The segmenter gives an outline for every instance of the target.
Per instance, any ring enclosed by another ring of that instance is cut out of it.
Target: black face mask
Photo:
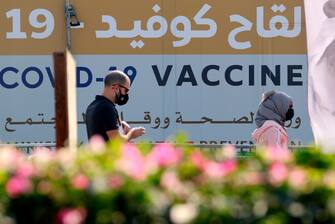
[[[289,108],[286,114],[286,121],[291,120],[294,116],[294,109],[293,108]]]
[[[129,98],[128,94],[124,94],[124,95],[119,92],[120,93],[116,95],[116,103],[119,105],[125,105],[128,101]]]

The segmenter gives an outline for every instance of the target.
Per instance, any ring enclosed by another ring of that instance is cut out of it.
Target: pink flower
[[[76,176],[72,179],[72,185],[75,189],[84,190],[88,188],[90,183],[89,179],[88,178],[88,177],[83,174],[80,174]]]
[[[128,175],[136,180],[143,180],[147,177],[146,170],[145,158],[135,146],[131,144],[125,144],[123,147],[121,159],[118,161],[116,166]]]
[[[14,148],[1,148],[0,151],[0,169],[5,169],[3,170],[11,171],[15,169],[18,162],[21,160],[22,156],[21,152]]]
[[[227,161],[220,162],[220,163],[212,161],[210,161],[205,164],[204,171],[209,177],[216,178],[221,178],[227,175],[235,170],[237,166],[235,161],[233,160],[225,160]]]
[[[298,189],[300,188],[304,188],[307,182],[307,176],[304,170],[300,168],[296,168],[290,172],[288,181],[289,185],[293,187]]]
[[[121,176],[115,175],[113,175],[109,177],[108,180],[108,184],[111,188],[115,189],[119,189],[123,184],[124,181],[123,180]]]
[[[223,173],[221,169],[221,167],[219,163],[212,161],[210,161],[206,163],[204,169],[205,174],[210,177],[213,178],[218,179],[216,178],[221,178],[223,177]]]
[[[231,145],[228,145],[224,147],[222,153],[223,151],[224,158],[229,159],[234,159],[236,156],[236,151],[235,147]]]
[[[169,171],[165,172],[164,172],[161,178],[160,182],[161,186],[165,188],[167,190],[176,194],[182,194],[186,193],[186,190],[182,183],[178,177],[175,172]]]
[[[269,176],[269,180],[272,185],[277,186],[281,185],[287,178],[288,176],[288,170],[286,166],[282,163],[278,162],[273,162],[269,168],[269,172],[268,170]]]
[[[155,164],[159,166],[160,167],[166,167],[173,166],[177,165],[180,160],[181,160],[182,154],[180,150],[176,149],[171,145],[167,143],[160,143],[162,144],[157,144],[152,150],[150,153],[147,158],[149,163]]]
[[[80,224],[84,223],[86,216],[86,210],[82,208],[75,208],[77,209],[69,208],[63,208],[58,214],[58,219],[60,224]]]
[[[220,167],[221,165],[221,169],[224,174],[225,175],[226,175],[234,171],[237,167],[236,161],[234,160],[228,160],[221,162]]]
[[[52,157],[55,155],[56,151],[53,151],[46,147],[35,147],[33,151],[33,155],[43,155],[49,157],[49,156]]]
[[[207,160],[204,156],[200,151],[195,151],[191,154],[190,158],[192,162],[198,169],[203,170],[206,165],[207,161]]]
[[[21,177],[25,177],[28,178],[33,176],[36,175],[37,171],[34,166],[30,163],[26,161],[21,161],[23,162],[19,163],[16,171],[16,175]]]
[[[104,151],[105,147],[105,142],[103,138],[99,135],[95,135],[91,137],[89,143],[90,149],[95,152],[99,153]]]
[[[32,188],[32,184],[30,180],[28,178],[20,176],[13,176],[6,184],[6,190],[9,196],[14,198],[26,193],[31,192]]]
[[[273,147],[269,147],[265,150],[265,154],[264,155],[266,160],[270,162],[278,161],[279,162],[283,162],[285,163],[291,161],[293,157],[292,158],[292,153],[287,149],[282,148],[275,146],[277,147],[271,146]]]
[[[43,167],[49,164],[49,162],[54,161],[56,153],[56,152],[51,151],[50,149],[40,147],[36,147],[34,151],[30,158],[38,164],[38,165]]]

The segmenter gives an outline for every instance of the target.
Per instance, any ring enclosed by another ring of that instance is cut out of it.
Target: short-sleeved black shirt
[[[109,140],[108,136],[106,132],[112,130],[117,130],[119,127],[119,116],[114,104],[110,100],[105,97],[101,95],[97,95],[95,99],[88,107],[86,111],[86,118],[85,118],[88,137],[90,139],[94,135],[99,135],[103,137],[107,141]]]

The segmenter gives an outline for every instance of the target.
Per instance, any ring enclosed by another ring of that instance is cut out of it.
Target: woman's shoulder
[[[280,132],[284,134],[282,135],[287,135],[287,133],[285,129],[279,124],[276,122],[272,120],[268,120],[264,122],[263,125],[255,130],[252,135],[256,137],[258,135],[260,135],[266,132],[273,130],[279,131]]]
[[[265,145],[275,145],[279,144],[282,145],[286,145],[286,143],[288,139],[288,135],[286,131],[281,125],[274,121],[270,120],[268,120],[260,127],[255,130],[252,134],[252,137],[254,141],[258,144]]]
[[[287,133],[284,127],[283,127],[275,121],[271,120],[267,120],[269,121],[263,122],[265,123],[261,126],[265,129],[276,129],[282,133],[282,134],[287,135]]]

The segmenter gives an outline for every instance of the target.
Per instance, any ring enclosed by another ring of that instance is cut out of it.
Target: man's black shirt
[[[108,136],[106,132],[112,130],[117,130],[119,127],[119,120],[118,113],[116,109],[114,104],[110,100],[103,96],[97,95],[95,99],[88,107],[86,111],[86,118],[85,118],[88,137],[90,139],[94,135],[99,135],[103,137],[107,141],[109,140]]]

